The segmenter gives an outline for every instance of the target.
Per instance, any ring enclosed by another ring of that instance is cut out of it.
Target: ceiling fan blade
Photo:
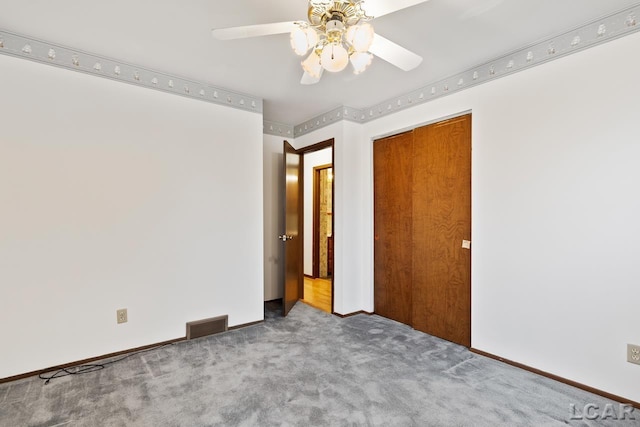
[[[293,21],[288,22],[284,22],[264,24],[253,25],[233,27],[220,29],[212,29],[212,35],[213,37],[220,40],[227,40],[247,38],[286,33],[290,32],[294,29],[295,25]]]
[[[409,71],[417,67],[423,61],[422,57],[391,41],[375,33],[374,39],[369,51],[380,58],[405,71]]]
[[[373,16],[375,18],[388,14],[419,4],[424,3],[429,0],[373,0],[364,4],[364,9],[369,16]]]
[[[320,73],[320,77],[314,77],[310,74],[306,72],[304,73],[300,82],[303,85],[310,85],[318,83],[320,81],[323,71],[321,68]]]

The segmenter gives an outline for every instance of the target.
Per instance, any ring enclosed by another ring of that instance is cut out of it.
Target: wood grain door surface
[[[463,248],[462,241],[471,239],[471,121],[469,115],[416,129],[414,142],[413,211],[413,313],[413,328],[470,347],[471,329],[470,250]]]
[[[374,142],[374,311],[382,316],[407,324],[412,324],[412,259],[411,255],[412,243],[412,189],[411,185],[413,172],[412,166],[413,132],[409,132]]]
[[[285,140],[284,145],[284,181],[283,185],[285,190],[285,232],[286,240],[282,241],[285,246],[284,265],[284,283],[283,314],[285,317],[301,296],[303,283],[302,264],[303,257],[302,226],[302,193],[301,170],[302,163],[301,155]]]
[[[463,240],[471,240],[471,115],[460,117],[416,129],[410,132],[374,142],[374,308],[376,313],[410,325],[419,330],[465,346],[471,346],[471,271],[470,250],[463,247]]]

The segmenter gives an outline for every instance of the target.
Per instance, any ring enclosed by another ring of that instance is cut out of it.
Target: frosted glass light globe
[[[321,60],[322,67],[329,72],[338,72],[345,69],[349,62],[349,56],[347,50],[340,44],[333,43],[325,46],[322,51]]]
[[[353,52],[350,58],[350,61],[352,65],[354,70],[354,74],[359,74],[366,70],[366,69],[371,63],[373,58],[372,54],[365,52]]]
[[[296,25],[296,27],[292,31],[290,35],[290,40],[291,46],[295,53],[301,56],[305,55],[308,50],[316,45],[318,41],[318,36],[315,30],[311,28],[307,27],[301,27]]]
[[[304,71],[313,77],[319,79],[321,75],[322,67],[320,62],[320,58],[314,50],[301,64]]]
[[[372,26],[368,23],[364,23],[359,25],[355,25],[348,28],[346,38],[347,42],[352,46],[355,51],[360,52],[364,52],[368,51],[372,43],[374,36],[374,31]]]

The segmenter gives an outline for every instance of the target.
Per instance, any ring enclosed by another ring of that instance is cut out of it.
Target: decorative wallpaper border
[[[231,91],[188,79],[171,75],[71,48],[17,34],[0,29],[0,54],[13,56],[88,74],[131,84],[212,103],[258,113],[263,113],[263,99]]]
[[[265,120],[263,122],[263,134],[293,138],[294,132],[294,126]]]
[[[634,11],[640,9],[640,2],[631,7],[588,23],[553,37],[547,38],[474,67],[429,84],[423,87],[364,109],[342,106],[294,126],[268,121],[263,121],[263,134],[296,138],[342,120],[363,123],[445,96],[602,44],[639,31],[638,20]],[[263,113],[263,99],[256,97],[220,88],[127,63],[17,34],[0,29],[0,53],[67,69],[212,103],[259,113]]]
[[[336,120],[347,120],[359,123],[365,123],[426,102],[445,96],[569,55],[639,31],[640,27],[634,11],[640,9],[640,2],[634,6],[593,21],[553,37],[547,38],[474,67],[429,84],[423,87],[364,109],[360,109],[344,106],[313,118],[294,127],[294,139],[332,123]]]
[[[307,134],[316,130],[351,117],[349,115],[356,111],[356,116],[363,113],[357,110],[350,111],[349,107],[341,106],[330,111],[298,125],[294,126],[294,137],[298,137]]]

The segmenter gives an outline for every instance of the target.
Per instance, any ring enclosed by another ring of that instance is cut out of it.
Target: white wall
[[[640,34],[634,34],[565,58],[394,114],[360,126],[346,121],[296,139],[299,146],[336,136],[335,168],[336,178],[336,305],[338,313],[373,309],[372,206],[372,141],[376,136],[392,133],[468,111],[473,113],[472,138],[472,343],[473,347],[639,402],[640,367],[626,363],[626,343],[640,344],[640,337],[635,315],[640,295],[638,283],[636,242],[640,240],[640,199],[636,195],[640,180],[638,130],[640,87],[636,84],[640,66],[640,57],[630,53],[640,51]]]
[[[3,351],[0,378],[184,336],[185,322],[228,313],[231,326],[263,319],[263,254],[262,115],[175,96],[0,55],[0,118],[0,340],[7,351]],[[130,322],[117,326],[115,313],[118,308],[128,308]]]
[[[264,180],[264,300],[268,301],[283,298],[284,268],[284,243],[277,239],[277,236],[284,233],[284,203],[285,199],[283,183],[284,179],[283,152],[283,144],[284,138],[264,134],[263,138]],[[287,139],[289,143],[293,145],[293,139]]]
[[[304,275],[313,276],[313,177],[313,168],[332,163],[332,148],[328,148],[321,150],[304,154],[304,176],[303,180],[304,184],[304,208],[303,206],[304,218]]]

